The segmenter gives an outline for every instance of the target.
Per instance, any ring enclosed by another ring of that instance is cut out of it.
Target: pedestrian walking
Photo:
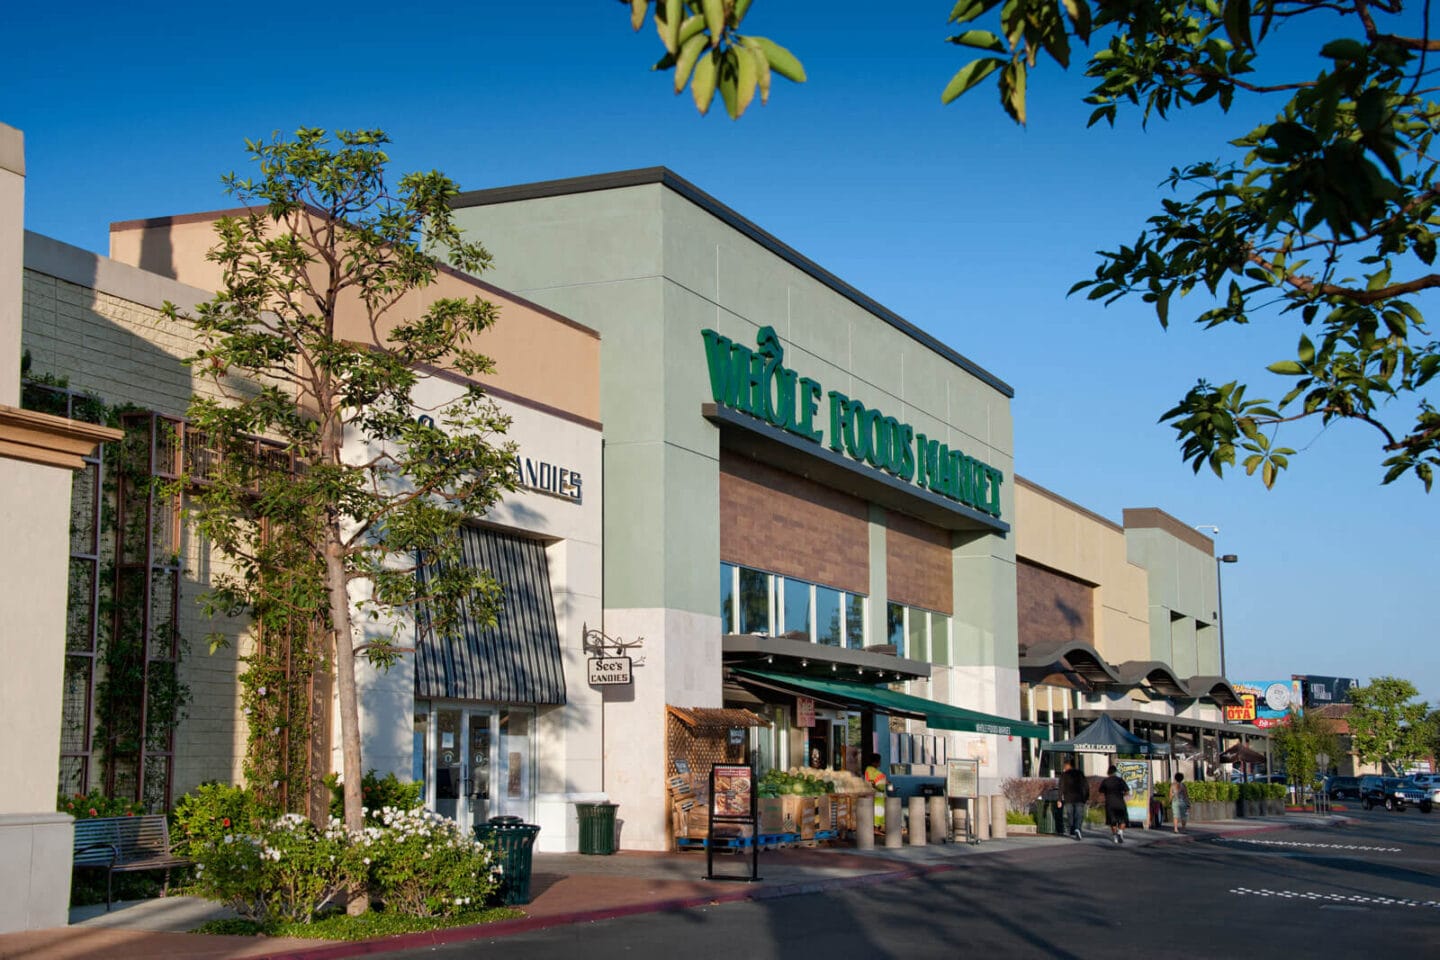
[[[1174,776],[1174,783],[1171,788],[1170,797],[1172,829],[1177,834],[1187,826],[1190,803],[1188,792],[1183,773],[1177,772]]]
[[[1073,759],[1065,759],[1060,777],[1060,802],[1063,818],[1063,827],[1065,834],[1078,841],[1083,838],[1082,827],[1089,798],[1089,781],[1083,773],[1076,769]]]
[[[1113,843],[1124,844],[1124,827],[1128,825],[1128,814],[1125,799],[1129,792],[1128,785],[1117,774],[1117,766],[1111,765],[1108,770],[1108,776],[1101,782],[1099,790],[1104,800],[1106,821],[1111,830]]]

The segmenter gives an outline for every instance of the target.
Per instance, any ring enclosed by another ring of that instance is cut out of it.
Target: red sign
[[[797,697],[797,715],[796,726],[804,728],[809,728],[815,726],[815,703],[813,699],[806,697]]]

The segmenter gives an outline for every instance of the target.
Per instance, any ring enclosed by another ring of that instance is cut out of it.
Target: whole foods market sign
[[[831,449],[908,482],[999,518],[1002,471],[915,430],[912,426],[835,390],[825,391],[819,382],[783,365],[784,350],[774,330],[767,326],[757,332],[757,349],[751,349],[709,329],[702,330],[713,401],[755,417],[795,435]]]

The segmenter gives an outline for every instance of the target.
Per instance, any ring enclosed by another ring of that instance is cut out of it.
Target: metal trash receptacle
[[[1057,834],[1061,828],[1057,820],[1057,801],[1040,798],[1035,801],[1034,812],[1037,834]]]
[[[614,854],[616,850],[615,839],[616,812],[618,804],[602,802],[575,804],[579,823],[579,854],[606,855]]]
[[[533,844],[541,828],[537,825],[523,823],[517,816],[492,817],[488,823],[474,826],[475,838],[491,848],[501,867],[501,881],[498,895],[501,903],[508,906],[522,905],[530,902]]]

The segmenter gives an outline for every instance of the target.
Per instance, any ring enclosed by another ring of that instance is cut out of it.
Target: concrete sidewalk
[[[0,935],[0,957],[9,960],[75,960],[104,957],[113,960],[226,960],[244,958],[327,960],[440,944],[492,938],[555,925],[594,921],[642,913],[818,892],[835,887],[892,882],[929,873],[962,868],[966,861],[976,856],[1057,857],[1088,844],[1110,844],[1108,830],[1091,827],[1084,842],[1050,836],[1019,836],[973,844],[948,844],[860,851],[850,847],[761,851],[758,884],[706,880],[704,852],[670,853],[621,852],[611,856],[535,854],[532,872],[532,902],[523,907],[526,918],[475,927],[465,927],[358,942],[197,935],[186,932],[209,920],[231,915],[226,908],[197,898],[177,897],[118,904],[107,914],[103,905],[74,908],[69,927]],[[1126,846],[1139,846],[1298,827],[1315,827],[1344,822],[1342,817],[1293,814],[1285,816],[1195,824],[1187,834],[1176,836],[1169,830],[1128,830]],[[750,857],[716,855],[716,873],[748,877]]]

